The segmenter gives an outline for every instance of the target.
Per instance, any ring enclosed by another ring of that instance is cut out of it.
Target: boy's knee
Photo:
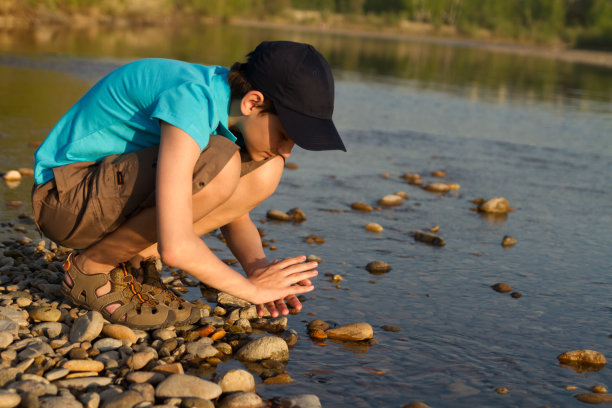
[[[277,156],[269,160],[269,162],[261,166],[249,174],[249,184],[252,184],[257,187],[257,191],[262,195],[264,199],[273,194],[277,187],[282,176],[285,161],[281,156]]]

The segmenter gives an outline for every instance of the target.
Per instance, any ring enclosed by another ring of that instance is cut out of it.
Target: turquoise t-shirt
[[[115,70],[102,79],[79,100],[59,121],[35,153],[35,181],[37,185],[53,179],[52,168],[81,161],[98,161],[109,155],[134,151],[160,143],[160,119],[185,131],[197,142],[202,151],[207,145],[211,134],[219,134],[235,142],[236,138],[227,128],[230,102],[230,90],[227,80],[228,69],[220,66],[207,66],[166,59],[145,59],[130,63]]]

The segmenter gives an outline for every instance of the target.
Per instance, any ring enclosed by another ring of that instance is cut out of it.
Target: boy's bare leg
[[[227,186],[233,183],[228,179],[234,172],[231,167],[240,164],[238,152],[210,183],[193,196],[194,230],[199,236],[226,224],[249,211],[273,193],[277,186],[283,171],[284,160],[280,156],[273,158],[269,162],[241,178],[233,191],[227,192]],[[116,230],[97,243],[86,249],[74,260],[80,270],[87,274],[108,273],[119,263],[138,257],[148,256],[157,252],[156,245],[157,235],[155,207],[151,207],[144,210],[129,219]],[[110,282],[108,284],[97,289],[96,294],[100,296],[110,292]],[[111,313],[120,305],[109,305],[106,309]],[[70,278],[66,275],[67,284],[72,285]]]

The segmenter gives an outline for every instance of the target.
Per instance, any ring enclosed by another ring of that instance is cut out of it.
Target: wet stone
[[[271,209],[266,213],[266,217],[269,219],[279,221],[289,221],[292,219],[291,218],[288,214],[276,209]]]
[[[321,320],[317,319],[316,319],[312,321],[307,325],[307,329],[308,331],[321,330],[327,330],[330,326],[329,324]]]
[[[199,398],[195,398],[192,397],[188,398],[183,398],[182,401],[181,408],[213,408],[215,407],[213,402],[209,400]]]
[[[583,394],[579,394],[574,397],[581,402],[592,404],[608,403],[612,401],[612,394],[590,393]]]
[[[479,204],[477,209],[481,212],[492,214],[504,214],[512,210],[509,205],[509,203],[506,198],[500,197],[496,197],[498,198],[493,198],[485,201]]]
[[[287,214],[290,218],[293,221],[298,223],[301,222],[306,221],[307,218],[305,213],[299,208],[295,208],[290,210],[289,210]]]
[[[281,407],[286,408],[321,408],[322,406],[319,397],[313,394],[303,394],[282,398],[280,401]]]
[[[264,381],[265,384],[288,384],[294,382],[295,382],[288,374],[282,373],[269,377],[265,378]]]
[[[378,233],[383,231],[383,227],[379,224],[375,223],[369,223],[365,225],[365,229],[368,231]]]
[[[491,288],[497,292],[502,293],[507,293],[511,291],[512,291],[512,287],[505,283],[497,283],[491,286]]]
[[[419,401],[416,401],[402,406],[402,408],[431,408],[431,407],[423,402]]]
[[[389,325],[384,325],[380,327],[382,328],[382,329],[389,332],[400,332],[401,330],[401,328],[395,326]]]
[[[373,337],[373,330],[372,326],[367,323],[363,322],[359,322],[345,325],[337,327],[333,329],[329,329],[325,332],[328,338],[343,340],[358,341],[370,339]]]
[[[227,396],[222,399],[218,405],[219,408],[259,408],[264,406],[264,401],[256,393],[252,392],[239,392]]]
[[[504,247],[509,247],[514,246],[517,242],[517,240],[511,236],[507,235],[503,237],[501,244]]]
[[[376,275],[381,274],[387,273],[388,272],[392,269],[390,265],[382,261],[372,261],[366,265],[366,270],[372,274]]]
[[[351,204],[351,208],[358,211],[367,212],[372,212],[373,210],[373,208],[371,206],[361,202],[354,202]]]
[[[602,365],[606,364],[606,360],[603,354],[599,352],[592,350],[573,350],[560,354],[557,358],[559,362],[567,364],[575,363],[597,365]]]
[[[509,393],[509,390],[505,387],[499,387],[495,389],[495,392],[501,395],[504,395]]]
[[[523,296],[521,292],[514,291],[516,292],[512,292],[510,296],[513,298],[517,299],[522,297]]]
[[[398,195],[394,194],[390,194],[385,196],[378,200],[378,204],[384,206],[397,206],[403,203],[404,202],[404,198]]]
[[[607,393],[608,391],[606,387],[603,385],[600,384],[593,386],[591,389],[592,392],[597,393]]]
[[[279,337],[273,336],[263,336],[246,344],[237,352],[235,357],[240,360],[249,361],[256,361],[264,359],[270,359],[274,360],[285,361],[289,359],[289,352],[287,344],[284,340]]]
[[[424,187],[425,190],[430,192],[439,193],[445,193],[451,190],[449,184],[445,183],[435,182],[437,183],[431,183]]]
[[[437,235],[436,234],[420,231],[415,231],[411,233],[415,240],[427,244],[435,246],[441,246],[439,247],[445,246],[445,240]]]

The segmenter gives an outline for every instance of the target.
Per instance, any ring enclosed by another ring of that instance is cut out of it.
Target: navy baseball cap
[[[324,150],[346,150],[332,119],[334,103],[334,79],[329,65],[322,55],[311,45],[287,41],[265,41],[260,44],[249,55],[245,75],[250,84],[272,101],[281,122],[291,139],[299,146],[307,150],[319,151]]]

